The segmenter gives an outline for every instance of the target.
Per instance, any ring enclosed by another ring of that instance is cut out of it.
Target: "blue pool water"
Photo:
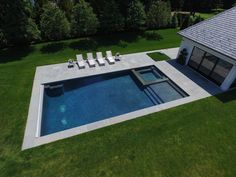
[[[42,117],[41,136],[83,125],[127,113],[152,106],[185,97],[182,93],[178,91],[168,82],[159,83],[148,86],[142,86],[138,81],[131,71],[122,71],[124,72],[111,73],[103,75],[71,80],[58,83],[49,84],[51,88],[45,86]],[[55,86],[59,84],[59,87]]]
[[[150,71],[146,72],[145,72],[141,74],[141,77],[146,81],[152,81],[158,78],[154,75],[154,73]]]

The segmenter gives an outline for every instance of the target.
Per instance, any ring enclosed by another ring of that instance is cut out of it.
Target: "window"
[[[211,78],[215,81],[220,85],[221,85],[229,73],[233,66],[233,65],[225,61],[221,60],[219,60],[219,61],[215,67],[211,75]]]
[[[233,65],[215,56],[200,49],[196,47],[194,49],[191,57],[188,64],[189,66],[196,70],[210,80],[211,80],[216,83],[216,84],[221,85],[229,73],[233,66]],[[236,80],[235,83],[232,85],[236,85]]]
[[[208,53],[207,52],[199,68],[199,71],[203,73],[203,74],[209,76],[207,75],[211,75],[210,74],[216,63],[216,62],[220,59]]]
[[[204,51],[196,47],[194,49],[191,57],[188,64],[190,64],[188,65],[195,69],[198,69],[198,67],[200,64],[205,53]]]

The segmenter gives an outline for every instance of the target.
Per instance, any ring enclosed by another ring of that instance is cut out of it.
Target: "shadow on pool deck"
[[[215,95],[221,93],[222,91],[219,87],[196,72],[189,67],[187,66],[183,66],[177,63],[175,59],[173,60],[168,60],[167,62],[172,66],[183,74],[206,91],[212,95]]]

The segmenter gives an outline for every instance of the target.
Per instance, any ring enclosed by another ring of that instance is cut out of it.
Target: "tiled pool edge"
[[[22,150],[24,150],[48,143],[62,139],[80,134],[94,130],[100,128],[112,125],[118,123],[133,119],[149,114],[181,105],[200,99],[207,97],[211,95],[195,84],[192,84],[190,80],[176,69],[172,68],[165,62],[159,62],[157,63],[152,60],[145,54],[141,53],[137,54],[125,55],[123,63],[117,63],[117,66],[113,65],[109,66],[103,70],[103,68],[93,69],[94,68],[89,69],[90,75],[95,75],[109,72],[113,72],[140,67],[154,65],[169,77],[177,85],[190,95],[190,96],[182,99],[147,108],[133,112],[125,114],[101,121],[59,132],[45,136],[41,137],[37,137],[36,132],[38,124],[35,119],[35,115],[38,115],[39,109],[39,105],[43,104],[39,104],[40,96],[40,86],[47,81],[44,76],[49,77],[48,82],[52,81],[50,74],[46,75],[40,75],[40,72],[44,72],[43,68],[49,69],[54,67],[56,65],[45,66],[39,67],[36,69],[34,81],[32,91],[30,104],[26,127],[24,138],[22,146]],[[86,72],[82,72],[74,71],[78,73],[77,77],[72,69],[71,78],[77,78],[86,76]],[[55,67],[65,67],[67,64],[59,64]],[[70,75],[69,71],[64,78],[64,79],[68,79]],[[58,77],[52,79],[56,80],[62,80]],[[174,73],[166,73],[165,68],[168,72],[170,71]],[[185,81],[187,84],[182,85]],[[179,80],[174,80],[177,78]],[[190,85],[190,88],[187,87]]]

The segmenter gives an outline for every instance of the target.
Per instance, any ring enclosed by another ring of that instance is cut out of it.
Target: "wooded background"
[[[99,33],[105,33],[110,34],[116,32],[132,31],[139,32],[149,29],[174,28],[178,27],[183,28],[203,20],[202,18],[195,16],[195,12],[211,13],[211,12],[230,8],[235,4],[235,0],[169,0],[171,1],[165,0],[162,1],[156,0],[84,0],[16,0],[12,1],[6,0],[1,0],[0,7],[0,47],[19,45],[27,45],[35,42],[59,40],[70,38],[82,37]],[[175,12],[184,12],[182,11],[189,12],[192,14],[183,19],[178,13],[172,13]]]

